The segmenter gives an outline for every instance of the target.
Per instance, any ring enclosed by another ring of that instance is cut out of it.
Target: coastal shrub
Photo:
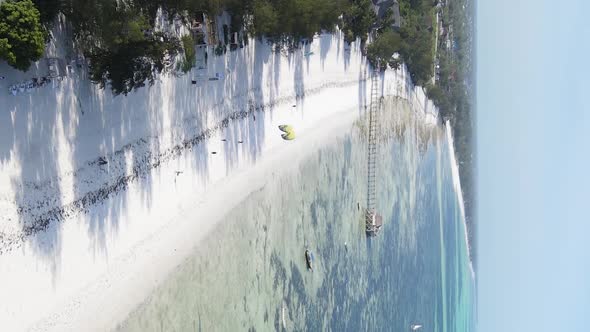
[[[22,71],[27,71],[32,62],[39,60],[44,53],[46,33],[40,22],[40,13],[34,5],[31,0],[8,0],[0,3],[0,59],[4,60],[11,66]]]
[[[220,42],[219,42],[217,46],[214,49],[214,53],[217,57],[218,56],[225,54],[227,51],[227,47]]]
[[[62,7],[63,0],[33,0],[33,2],[40,13],[41,24],[49,24],[53,21],[56,16],[60,11]]]
[[[372,2],[369,0],[349,0],[344,7],[344,11],[342,15],[342,28],[346,42],[350,43],[356,40],[356,38],[360,38],[363,44],[367,39],[368,34],[371,28],[377,19],[373,8]]]
[[[449,120],[448,110],[450,109],[450,105],[448,99],[447,93],[438,85],[429,84],[426,85],[426,93],[429,99],[433,101],[433,102],[439,109],[439,113],[444,121]]]
[[[193,39],[190,35],[186,35],[181,38],[182,46],[184,50],[185,57],[181,65],[181,71],[185,73],[189,71],[194,67],[196,59],[195,44]]]
[[[403,41],[400,53],[410,73],[413,83],[417,85],[424,86],[431,80],[433,74],[434,58],[434,37],[432,16],[433,18],[434,3],[430,0],[400,0],[400,12],[403,19],[401,27],[399,31]]]
[[[127,94],[133,90],[154,83],[156,75],[165,70],[172,69],[173,57],[181,51],[181,43],[177,38],[154,30],[154,22],[145,9],[130,3],[120,3],[115,0],[89,0],[83,2],[79,0],[64,0],[63,11],[73,28],[76,41],[90,61],[89,75],[91,80],[102,88],[109,86],[114,94]],[[185,51],[190,58],[192,50],[193,60],[188,59],[179,66],[189,70],[194,61],[194,50],[186,46]]]
[[[281,44],[296,44],[303,39],[310,39],[317,33],[323,31],[333,31],[336,25],[340,23],[339,18],[349,3],[358,2],[366,2],[370,4],[370,0],[324,0],[320,1],[314,0],[252,0],[245,3],[251,2],[251,6],[247,6],[246,14],[251,18],[247,21],[246,27],[249,32],[258,37],[264,37],[273,42]],[[370,10],[370,6],[365,8]],[[365,36],[368,30],[365,30]]]
[[[253,24],[250,29],[252,33],[258,36],[264,35],[269,36],[273,34],[275,28],[278,24],[278,15],[273,6],[268,1],[262,0],[254,0],[253,5]]]
[[[96,48],[90,54],[90,79],[102,88],[108,85],[110,86],[114,94],[127,94],[133,90],[145,86],[147,81],[151,86],[155,81],[156,74],[160,73],[166,69],[169,65],[170,59],[178,53],[180,49],[180,44],[177,39],[167,37],[161,34],[155,34],[152,38],[136,41],[132,41],[119,45],[119,47],[111,49]]]
[[[402,45],[402,41],[400,35],[396,32],[390,29],[378,35],[373,42],[368,45],[367,50],[367,58],[373,67],[378,67],[382,70],[386,69],[387,65],[391,63],[398,63],[392,60],[394,53],[400,52]]]

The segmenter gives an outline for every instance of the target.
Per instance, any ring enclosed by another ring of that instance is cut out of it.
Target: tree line
[[[232,29],[244,29],[249,35],[260,38],[264,37],[270,42],[291,47],[321,31],[333,31],[338,25],[348,43],[358,39],[365,45],[370,31],[375,30],[374,42],[370,44],[366,54],[374,65],[397,67],[403,61],[407,65],[415,84],[424,85],[431,77],[433,53],[432,45],[433,41],[431,11],[433,4],[431,0],[400,0],[400,9],[403,19],[402,27],[394,31],[391,26],[392,20],[391,15],[378,19],[375,15],[371,0],[138,0],[131,2],[123,2],[115,0],[6,0],[1,6],[0,29],[0,57],[16,68],[26,70],[30,64],[41,57],[49,28],[58,13],[62,13],[72,27],[74,42],[90,61],[90,78],[102,87],[109,86],[115,94],[126,94],[134,89],[154,82],[156,75],[169,68],[167,62],[183,51],[188,60],[195,55],[189,48],[189,39],[180,41],[175,37],[153,32],[157,12],[160,8],[171,18],[176,17],[188,22],[199,13],[218,14],[225,10],[232,16]],[[14,20],[15,15],[24,27],[15,31]],[[190,69],[190,62],[186,61],[180,68],[185,72]],[[392,57],[396,52],[400,58]]]
[[[465,205],[469,242],[471,246],[472,260],[475,266],[477,264],[476,225],[475,214],[476,198],[474,153],[475,155],[475,141],[473,137],[474,127],[474,94],[473,49],[473,2],[469,0],[453,0],[443,9],[442,18],[446,29],[452,28],[451,43],[451,47],[448,51],[443,47],[439,47],[439,78],[435,86],[428,86],[427,90],[429,98],[435,102],[439,108],[440,114],[443,119],[450,122],[454,138],[454,142]]]
[[[269,42],[291,46],[321,31],[331,31],[338,25],[342,26],[348,41],[358,38],[366,41],[374,16],[370,0],[138,0],[131,2],[123,2],[115,0],[6,0],[0,6],[0,57],[19,70],[26,71],[32,62],[39,60],[43,53],[49,30],[59,12],[64,15],[72,29],[74,42],[90,62],[90,79],[102,87],[109,86],[115,94],[126,94],[135,89],[154,82],[156,74],[168,69],[168,62],[184,50],[187,58],[195,56],[189,49],[189,39],[183,40],[154,31],[154,24],[158,10],[162,9],[171,18],[175,17],[189,23],[198,13],[219,14],[224,10],[231,14],[233,29],[244,29],[249,35],[261,38],[265,37]],[[186,62],[181,67],[182,72],[190,69],[190,63]]]
[[[377,21],[377,27],[374,31],[374,41],[367,47],[367,56],[372,65],[383,70],[389,67],[397,69],[402,62],[406,65],[414,84],[425,87],[432,78],[434,62],[434,23],[433,18],[435,1],[430,0],[399,0],[401,23],[400,28],[392,28],[393,12],[389,11],[384,17]]]

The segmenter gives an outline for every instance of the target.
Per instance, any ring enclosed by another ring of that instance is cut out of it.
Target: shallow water
[[[270,175],[265,187],[252,195],[229,213],[210,236],[196,247],[193,255],[182,265],[118,328],[122,331],[265,331],[271,330],[407,331],[412,323],[421,323],[427,331],[474,331],[474,285],[469,272],[467,251],[463,236],[464,232],[457,199],[452,183],[446,138],[442,128],[425,125],[402,100],[387,99],[378,161],[377,206],[384,219],[384,228],[377,238],[369,239],[365,237],[362,208],[366,199],[366,145],[359,123],[337,144],[319,151],[295,170],[283,175]],[[304,251],[307,247],[314,252],[314,272],[305,268]]]

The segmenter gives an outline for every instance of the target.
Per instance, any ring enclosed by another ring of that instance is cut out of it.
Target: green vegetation
[[[223,10],[227,10],[232,16],[239,17],[243,17],[246,13],[248,7],[249,9],[253,0],[138,0],[134,2],[137,8],[142,8],[150,18],[155,18],[158,8],[162,8],[171,17],[178,14],[179,15],[189,18],[197,12],[204,12],[213,15],[220,14]],[[72,2],[77,0],[68,0]]]
[[[465,203],[469,239],[472,249],[472,259],[476,265],[476,228],[474,215],[475,207],[475,167],[473,158],[475,150],[473,135],[474,107],[473,76],[473,38],[472,1],[466,0],[453,0],[442,10],[443,27],[447,32],[451,47],[447,50],[445,37],[440,40],[438,56],[440,68],[436,87],[429,87],[428,94],[439,108],[442,118],[449,121],[453,130],[455,150],[459,164],[459,170]]]
[[[256,14],[253,19],[253,24],[251,30],[254,34],[263,35],[268,33],[272,33],[273,29],[278,25],[278,15],[272,5],[268,1],[260,0],[254,0],[253,5],[253,10]]]
[[[213,16],[225,10],[231,14],[231,27],[224,26],[225,36],[242,29],[253,36],[266,38],[270,42],[293,49],[304,37],[309,39],[322,30],[332,31],[338,24],[342,26],[348,41],[353,41],[358,37],[364,43],[375,19],[370,0],[154,0],[139,0],[131,2],[112,0],[34,0],[42,14],[37,13],[35,19],[37,30],[28,29],[32,31],[41,31],[40,18],[47,24],[53,21],[57,13],[63,13],[72,29],[76,46],[90,61],[90,78],[102,87],[109,86],[115,94],[128,93],[134,89],[154,82],[154,75],[169,70],[189,71],[194,62],[194,42],[190,36],[179,40],[172,36],[154,33],[154,24],[158,9],[162,8],[170,17],[181,17],[186,23],[203,11]],[[166,64],[181,50],[181,44],[184,51],[184,59],[174,69]],[[220,42],[213,52],[219,56],[227,51],[226,43]],[[35,57],[15,56],[20,59],[35,59]]]
[[[41,25],[40,20],[40,13],[30,0],[9,0],[0,4],[0,58],[6,61],[11,66],[17,69],[24,71],[28,70],[32,62],[37,61],[43,54],[45,45],[46,31]]]
[[[378,66],[382,70],[386,69],[388,65],[393,68],[397,68],[401,62],[405,63],[410,73],[412,80],[416,85],[425,86],[432,78],[434,62],[434,39],[432,23],[433,4],[432,0],[400,0],[400,13],[403,20],[399,31],[393,31],[391,26],[393,22],[391,12],[379,21],[374,35],[375,39],[367,48],[367,57],[373,66]],[[397,52],[400,58],[391,58]]]
[[[365,43],[367,36],[376,20],[376,16],[372,7],[372,2],[369,0],[350,0],[345,6],[343,12],[342,29],[344,33],[344,39],[349,43],[355,41],[357,37],[361,39],[361,43]]]
[[[431,0],[400,0],[400,11],[403,21],[400,33],[404,41],[401,55],[410,73],[413,82],[418,85],[423,86],[432,78],[434,62],[434,40],[432,14],[434,7],[434,2]]]
[[[171,15],[179,14],[188,18],[198,12],[204,12],[213,15],[218,14],[225,9],[232,17],[232,30],[237,26],[242,26],[251,34],[258,37],[263,36],[276,43],[296,42],[303,38],[309,38],[322,29],[332,30],[338,22],[339,15],[344,12],[344,6],[350,2],[359,2],[359,0],[231,0],[203,0],[199,1],[191,0],[138,0],[138,7],[145,8],[152,18],[159,6]],[[369,4],[371,0],[361,0]]]
[[[314,34],[323,30],[332,31],[339,22],[339,15],[347,10],[348,6],[358,2],[363,2],[370,3],[370,0],[326,0],[322,1],[312,0],[252,0],[243,2],[252,4],[247,6],[248,12],[253,18],[252,24],[246,28],[256,36],[260,37],[264,36],[276,43],[287,43],[294,44],[298,42],[303,38],[312,38]],[[368,28],[362,31],[366,35]]]
[[[187,73],[190,69],[194,67],[196,59],[195,44],[193,38],[189,35],[184,35],[181,39],[185,57],[181,64],[181,68],[180,68],[182,72]]]
[[[155,34],[151,37],[139,40],[134,40],[119,44],[117,47],[107,49],[99,48],[94,50],[89,54],[91,61],[90,77],[93,82],[99,84],[102,89],[108,84],[111,88],[114,94],[118,94],[122,93],[126,95],[134,89],[145,86],[146,80],[150,85],[154,83],[156,73],[162,72],[167,66],[167,59],[172,56],[178,53],[180,46],[177,40],[171,39],[162,34]]]
[[[387,29],[382,33],[378,34],[374,41],[370,43],[367,49],[367,57],[374,66],[379,66],[381,70],[385,70],[388,65],[393,68],[399,68],[400,64],[399,56],[396,60],[393,56],[395,52],[399,54],[402,48],[402,40],[400,34],[391,29]]]
[[[156,74],[171,68],[172,58],[181,51],[180,40],[161,33],[154,33],[153,26],[154,18],[149,16],[149,12],[140,7],[120,5],[114,0],[91,0],[82,4],[78,1],[70,0],[63,5],[62,10],[71,23],[79,46],[90,61],[90,79],[102,87],[110,86],[114,94],[126,94],[134,89],[145,86],[146,82],[150,85],[154,83]]]
[[[60,10],[60,0],[33,0],[33,2],[38,10],[39,10],[40,14],[41,23],[47,25],[51,24],[56,16]]]

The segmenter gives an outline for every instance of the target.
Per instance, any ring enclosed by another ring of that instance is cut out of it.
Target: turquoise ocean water
[[[475,293],[464,236],[464,226],[451,177],[451,167],[444,128],[424,124],[403,100],[386,99],[378,166],[378,209],[384,218],[384,229],[378,237],[369,239],[364,234],[363,209],[366,199],[366,147],[362,118],[337,144],[321,149],[295,170],[283,175],[270,177],[268,183],[227,214],[210,236],[196,247],[193,254],[118,328],[122,331],[409,331],[412,323],[425,326],[419,331],[475,331]],[[304,258],[305,248],[311,249],[315,257],[314,272],[307,271]]]

